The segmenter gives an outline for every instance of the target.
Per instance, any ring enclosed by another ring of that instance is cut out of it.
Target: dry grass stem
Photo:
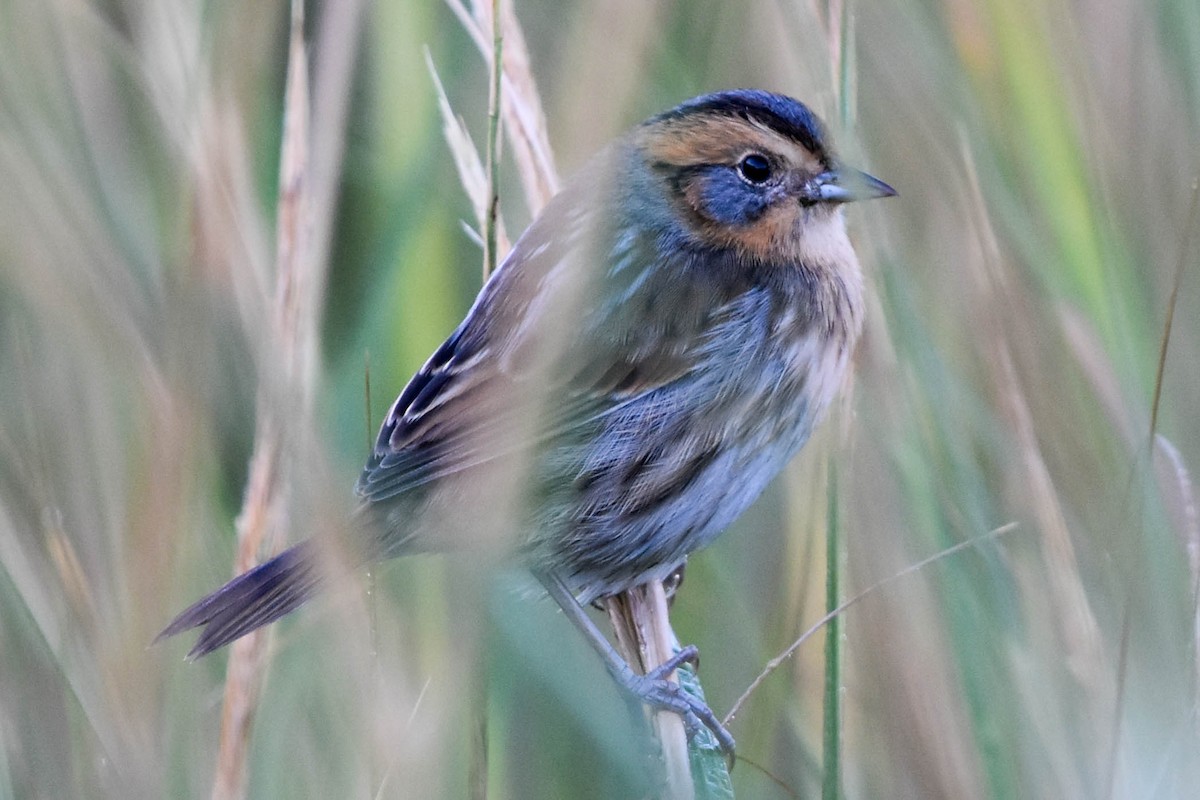
[[[484,242],[483,279],[485,283],[499,263],[497,248],[498,240],[497,229],[499,214],[499,163],[501,156],[501,139],[500,116],[503,37],[498,27],[493,26],[493,44],[492,57],[489,63],[490,76],[489,85],[487,138],[485,151],[486,165],[486,183],[485,210],[482,229]],[[501,0],[492,0],[493,13]]]
[[[277,551],[287,524],[289,469],[286,456],[292,435],[284,421],[307,423],[315,379],[318,293],[321,282],[316,274],[318,260],[311,258],[309,192],[310,144],[309,82],[303,32],[303,3],[293,1],[281,152],[277,234],[276,290],[270,334],[282,373],[277,378],[267,370],[259,389],[256,436],[248,484],[237,523],[238,544],[234,573],[240,574],[258,565],[261,553]],[[224,694],[219,750],[212,795],[215,800],[231,800],[245,796],[250,733],[266,667],[270,629],[253,632],[232,645]]]
[[[315,92],[310,89],[304,33],[303,2],[292,2],[277,211],[275,288],[265,331],[259,314],[244,313],[252,339],[267,342],[262,352],[254,450],[242,509],[237,518],[238,545],[234,573],[239,574],[255,567],[263,554],[278,550],[288,523],[289,490],[296,449],[310,428],[312,400],[317,381],[319,320],[324,288],[324,256],[330,234],[342,146],[347,93],[359,23],[360,4],[327,11],[321,18],[319,47],[322,58]],[[250,734],[268,660],[269,630],[254,632],[231,645],[224,695],[220,739],[212,796],[223,799],[245,797]],[[309,96],[315,96],[320,113],[313,115]],[[322,121],[319,131],[311,129],[314,117]]]
[[[619,647],[629,664],[642,675],[671,658],[680,645],[669,623],[669,610],[662,581],[650,581],[606,600],[605,607],[613,626]],[[688,800],[696,795],[690,770],[687,734],[681,718],[671,711],[656,711],[651,716],[651,723],[662,752],[667,797],[677,800]]]
[[[317,332],[321,302],[325,295],[326,262],[336,216],[351,99],[354,95],[353,79],[359,57],[361,33],[367,8],[365,0],[339,0],[339,2],[320,4],[315,46],[311,50],[315,58],[312,78],[310,126],[311,156],[307,179],[308,233],[307,252],[302,256],[312,262],[304,270],[316,284],[309,288],[309,300],[314,303],[311,329]]]
[[[539,92],[533,75],[525,39],[510,3],[501,3],[501,36],[505,42],[502,59],[501,92],[505,126],[530,213],[535,216],[558,190],[559,181]],[[459,0],[447,0],[447,5],[451,8],[471,37],[485,61],[491,61],[493,48],[492,11],[490,0],[479,0],[473,3],[473,13],[468,11]]]
[[[505,124],[530,213],[536,215],[557,191],[559,183],[539,93],[533,75],[524,36],[510,3],[500,3],[501,33],[503,40],[501,95]],[[671,657],[677,642],[669,622],[669,615],[662,582],[654,581],[610,600],[609,607],[620,650],[630,664],[638,664],[643,672],[653,669]],[[673,713],[657,713],[654,722],[655,731],[662,746],[672,797],[690,797],[694,793],[687,757],[687,737],[681,720]],[[473,3],[475,15],[469,15],[457,0],[446,0],[469,31],[484,57],[488,56],[492,30],[491,5],[483,0]]]
[[[1200,508],[1197,504],[1196,493],[1188,468],[1178,448],[1161,434],[1156,434],[1155,439],[1155,464],[1160,487],[1177,531],[1187,559],[1192,592],[1193,668],[1196,674],[1196,683],[1193,689],[1193,696],[1200,695]],[[1174,489],[1173,495],[1167,491],[1167,486]]]
[[[560,183],[549,139],[548,130],[525,39],[511,2],[499,3],[501,21],[500,32],[505,43],[503,57],[503,75],[508,76],[510,85],[503,90],[503,107],[506,125],[530,214],[536,215],[558,191]],[[479,0],[475,3],[477,14],[486,7],[486,3]]]
[[[1150,447],[1154,446],[1154,437],[1157,432],[1158,421],[1167,356],[1182,279],[1187,260],[1187,256],[1200,209],[1200,180],[1193,180],[1191,197],[1178,259],[1173,277],[1171,290],[1167,305],[1159,351],[1151,410],[1150,433]]]
[[[981,536],[965,540],[905,568],[863,590],[824,615],[782,652],[771,660],[736,700],[721,723],[727,727],[731,725],[748,699],[773,672],[794,655],[801,645],[832,620],[876,592],[901,579],[970,547],[978,546],[1017,529],[1017,522],[1011,522],[992,530]]]
[[[533,75],[523,33],[509,3],[499,3],[503,48],[497,47],[493,38],[492,5],[489,0],[474,2],[472,15],[458,0],[446,0],[486,60],[499,53],[503,68],[498,87],[505,125],[530,212],[536,215],[557,190],[559,185],[540,97]],[[653,582],[611,600],[610,608],[622,608],[623,613],[610,612],[622,654],[632,664],[640,664],[644,673],[671,658],[676,638],[671,630],[662,582]],[[472,199],[483,231],[487,229],[490,201],[488,174],[461,120],[453,112],[432,64],[429,68],[437,86],[446,139],[450,145],[464,188]],[[661,713],[655,715],[655,733],[659,735],[674,796],[687,797],[693,792],[687,757],[687,737],[682,722],[675,714]]]
[[[1019,307],[1007,290],[999,244],[989,218],[974,159],[964,143],[962,155],[970,193],[970,212],[983,249],[980,257],[967,260],[978,267],[974,272],[976,290],[982,295],[979,307],[992,310],[983,321],[992,334],[984,338],[989,349],[986,362],[994,368],[993,381],[1001,409],[1015,438],[1022,469],[1019,478],[1026,488],[1027,506],[1037,523],[1050,594],[1057,614],[1057,628],[1064,645],[1066,663],[1072,674],[1089,692],[1093,700],[1105,703],[1113,696],[1113,677],[1107,669],[1100,630],[1085,588],[1070,531],[1051,472],[1041,451],[1034,420],[1008,341],[1015,332],[995,310]]]
[[[1164,436],[1158,433],[1155,437],[1156,454],[1162,458],[1155,460],[1158,467],[1160,485],[1175,487],[1174,498],[1168,498],[1168,507],[1175,517],[1174,522],[1187,557],[1195,591],[1200,594],[1200,509],[1197,505],[1196,494],[1189,470],[1179,449]]]
[[[1029,507],[1042,534],[1040,538],[1050,589],[1054,599],[1068,667],[1075,676],[1092,694],[1095,699],[1111,697],[1113,676],[1103,667],[1106,662],[1099,627],[1084,587],[1069,527],[1050,471],[1042,455],[1035,429],[1033,415],[1022,392],[1022,385],[1008,349],[997,341],[993,364],[998,369],[997,386],[1007,386],[1008,409],[1023,463],[1023,471],[1029,494]]]
[[[439,110],[443,124],[443,134],[452,155],[461,184],[473,207],[477,228],[471,232],[483,244],[483,232],[487,224],[489,204],[489,194],[487,172],[462,117],[454,113],[428,49],[425,53],[426,63],[437,93]],[[510,249],[510,243],[500,210],[496,209],[494,220],[498,252],[505,253]]]

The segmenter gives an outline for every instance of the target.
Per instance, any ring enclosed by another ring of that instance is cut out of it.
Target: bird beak
[[[896,196],[897,191],[882,181],[864,172],[845,166],[837,166],[836,168],[816,176],[807,188],[807,199],[811,202],[843,203],[869,199]]]

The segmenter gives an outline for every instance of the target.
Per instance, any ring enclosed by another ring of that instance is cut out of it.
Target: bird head
[[[823,124],[803,103],[784,96],[757,90],[734,90],[701,96],[646,121],[633,134],[634,145],[667,200],[675,218],[681,220],[691,236],[704,245],[733,248],[766,261],[825,260],[819,253],[823,240],[844,231],[838,209],[846,202],[895,195],[895,190],[878,179],[842,163],[835,154]]]

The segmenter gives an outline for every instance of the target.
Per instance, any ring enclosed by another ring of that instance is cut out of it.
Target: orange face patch
[[[802,144],[762,124],[741,118],[715,114],[681,119],[667,119],[639,130],[635,140],[648,162],[665,174],[705,165],[723,165],[734,167],[750,153],[765,155],[787,184],[797,186],[827,169],[827,164]],[[832,216],[832,210],[803,205],[783,188],[758,219],[746,225],[721,224],[704,215],[703,184],[698,181],[664,187],[681,216],[688,219],[693,232],[709,245],[731,248],[763,261],[791,262],[813,253],[801,253],[805,248],[802,231],[807,220]]]
[[[783,161],[787,168],[817,173],[826,168],[815,155],[801,144],[757,123],[734,117],[713,115],[700,118],[666,120],[656,125],[644,128],[638,135],[638,143],[651,162],[683,167],[705,164],[735,164],[748,153],[757,152],[773,156]]]

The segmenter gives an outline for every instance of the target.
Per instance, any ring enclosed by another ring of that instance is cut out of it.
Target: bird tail
[[[184,610],[156,637],[155,642],[193,628],[203,626],[199,638],[186,657],[191,660],[201,657],[260,627],[276,620],[300,606],[317,592],[323,579],[323,568],[318,562],[319,555],[311,541],[290,548],[276,557],[233,579],[221,588]]]

